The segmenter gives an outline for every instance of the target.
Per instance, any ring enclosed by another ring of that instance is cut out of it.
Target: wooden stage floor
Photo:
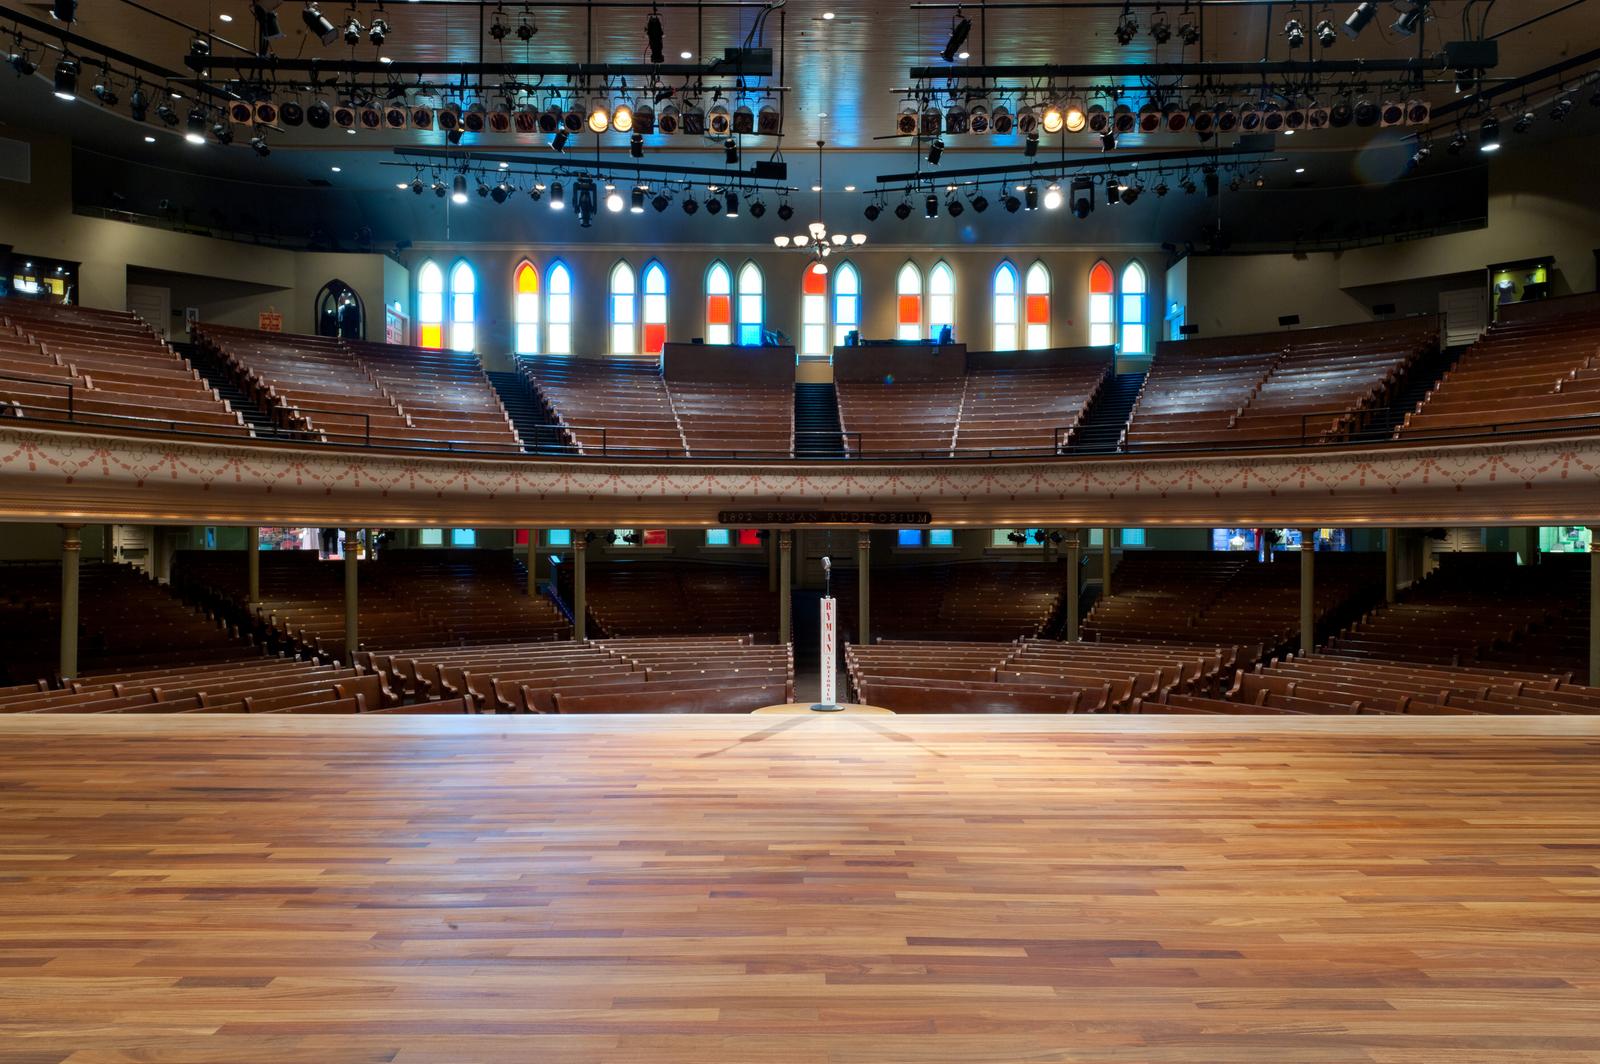
[[[929,717],[259,718],[0,718],[0,1064],[276,1064],[550,1062],[1375,1062],[1600,1062],[1600,721],[1574,718],[933,718]]]

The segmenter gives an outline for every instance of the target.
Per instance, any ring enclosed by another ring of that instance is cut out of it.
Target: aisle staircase
[[[249,397],[226,364],[195,343],[172,343],[172,347],[181,356],[187,358],[190,364],[233,410],[241,414],[247,423],[261,436],[275,435],[272,419]]]
[[[573,453],[574,449],[520,374],[513,371],[486,371],[485,374],[498,395],[521,440],[524,453],[553,455]]]
[[[795,456],[799,458],[845,458],[836,389],[833,383],[796,383],[794,400]]]
[[[1092,402],[1086,414],[1065,450],[1068,454],[1113,454],[1119,450],[1121,439],[1146,377],[1145,373],[1126,373],[1112,376]]]
[[[1352,436],[1353,440],[1376,442],[1392,439],[1396,429],[1417,407],[1455,364],[1467,346],[1463,345],[1425,354],[1413,364],[1403,384],[1394,394],[1387,406],[1374,412],[1367,426]]]

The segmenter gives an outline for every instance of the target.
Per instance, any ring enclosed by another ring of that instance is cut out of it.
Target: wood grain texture
[[[881,1062],[1600,1062],[1600,722],[1581,718],[999,718],[811,716],[711,718],[33,718],[0,720],[0,1064],[253,1064],[794,1061]]]

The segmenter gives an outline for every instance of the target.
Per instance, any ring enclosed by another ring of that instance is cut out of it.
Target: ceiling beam
[[[656,64],[644,63],[534,63],[434,61],[396,61],[389,63],[372,60],[283,58],[274,56],[224,57],[187,57],[185,63],[197,71],[222,70],[253,74],[294,73],[352,75],[413,76],[436,74],[451,78],[542,76],[721,77],[770,77],[774,70],[772,49],[760,48],[726,48],[722,59],[699,63]]]
[[[1114,171],[1133,168],[1142,164],[1201,163],[1210,162],[1226,164],[1247,157],[1265,157],[1271,155],[1274,145],[1259,147],[1231,147],[1169,152],[1115,153],[1061,157],[1041,162],[932,171],[926,170],[876,176],[877,183],[884,186],[903,185],[941,184],[957,178],[991,178],[1012,175],[1045,174],[1062,174],[1077,170]]]
[[[1007,64],[912,67],[908,75],[914,80],[957,80],[968,81],[999,78],[1055,78],[1139,77],[1146,78],[1198,76],[1302,76],[1312,75],[1417,74],[1450,69],[1445,56],[1397,59],[1279,61],[1257,62],[1209,61],[1159,63],[1137,62],[1053,64]]]

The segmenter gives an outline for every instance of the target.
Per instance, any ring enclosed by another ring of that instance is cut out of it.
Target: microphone
[[[831,574],[831,558],[828,556],[823,556],[821,560],[822,567],[825,575]]]

